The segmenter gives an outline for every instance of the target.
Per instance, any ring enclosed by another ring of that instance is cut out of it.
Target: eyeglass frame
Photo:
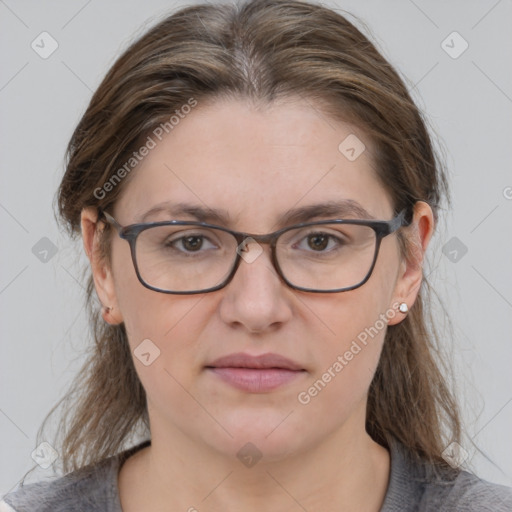
[[[136,239],[141,232],[154,227],[165,226],[195,226],[220,230],[232,235],[237,242],[237,250],[245,240],[249,238],[260,244],[269,244],[271,251],[271,262],[278,275],[285,284],[293,289],[313,293],[340,293],[358,288],[367,282],[371,276],[377,260],[382,239],[398,230],[411,224],[412,218],[407,216],[409,209],[404,207],[392,220],[338,219],[305,222],[285,227],[271,233],[258,235],[233,230],[220,226],[203,222],[170,220],[148,223],[137,223],[124,226],[118,223],[112,215],[102,209],[98,209],[98,221],[105,221],[116,229],[118,236],[129,243],[132,261],[138,280],[144,287],[157,292],[176,295],[187,295],[207,293],[219,290],[227,286],[231,281],[239,268],[242,256],[238,250],[231,270],[223,282],[213,287],[204,290],[182,291],[173,291],[157,288],[145,282],[140,273],[136,255]],[[364,279],[353,286],[330,290],[322,290],[312,289],[296,286],[289,281],[284,275],[277,259],[276,246],[278,238],[284,233],[290,230],[325,224],[343,224],[367,226],[374,230],[376,237],[375,249],[372,263],[368,272]]]

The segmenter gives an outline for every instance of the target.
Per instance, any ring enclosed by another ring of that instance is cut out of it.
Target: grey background
[[[82,299],[82,269],[85,262],[80,243],[73,243],[57,228],[51,204],[62,173],[65,146],[92,93],[123,47],[172,9],[185,3],[159,0],[132,1],[46,1],[0,0],[1,73],[0,78],[0,116],[2,128],[0,219],[3,238],[0,265],[1,352],[0,365],[0,494],[8,492],[35,462],[32,458],[37,430],[49,409],[62,395],[81,364],[88,339]],[[512,486],[512,444],[510,436],[512,421],[512,242],[512,116],[512,30],[512,4],[511,0],[451,1],[340,1],[326,3],[353,13],[365,21],[381,51],[405,76],[416,101],[427,113],[433,128],[443,141],[453,192],[453,211],[446,215],[429,251],[431,277],[453,324],[457,381],[465,415],[465,432],[486,453],[487,457],[469,448],[469,462],[482,478]],[[56,51],[44,60],[30,46],[45,30],[59,43]],[[456,59],[446,53],[446,44],[457,54],[462,48],[462,41],[449,35],[456,30],[470,46]]]

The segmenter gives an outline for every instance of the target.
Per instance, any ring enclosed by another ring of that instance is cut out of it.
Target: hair
[[[237,4],[197,5],[184,8],[166,17],[130,45],[113,65],[94,94],[69,143],[66,155],[66,169],[57,196],[59,215],[72,236],[79,237],[81,212],[86,206],[108,211],[116,202],[130,178],[120,179],[120,170],[146,139],[163,125],[168,132],[170,115],[186,111],[184,106],[226,99],[242,100],[263,107],[281,99],[303,98],[333,121],[347,122],[361,130],[372,144],[372,161],[377,176],[390,196],[395,212],[412,208],[416,201],[425,201],[431,206],[436,222],[443,200],[449,201],[446,175],[427,128],[427,121],[413,101],[402,78],[362,32],[335,10],[298,0],[254,0]],[[438,467],[450,468],[441,455],[448,443],[461,441],[460,408],[444,374],[451,369],[439,354],[449,340],[438,337],[431,307],[432,291],[425,275],[416,301],[404,320],[387,328],[380,360],[368,392],[366,428],[371,438],[387,448],[395,438],[416,457]],[[150,437],[146,394],[134,367],[124,325],[108,325],[102,320],[89,270],[86,299],[94,344],[70,391],[58,402],[67,404],[58,429],[64,436],[58,447],[65,473],[121,452],[136,431]],[[415,249],[405,236],[399,239],[402,258],[410,258]],[[109,255],[109,226],[103,230],[104,257]]]

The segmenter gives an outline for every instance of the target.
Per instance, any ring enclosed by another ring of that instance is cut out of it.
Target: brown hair
[[[58,194],[59,213],[73,235],[80,234],[80,215],[83,207],[112,208],[128,180],[111,181],[144,140],[183,106],[195,101],[200,105],[221,98],[239,98],[264,106],[278,99],[300,97],[321,109],[327,118],[353,123],[371,142],[375,170],[390,195],[396,212],[411,207],[420,199],[429,203],[437,220],[442,198],[447,196],[447,185],[440,158],[434,150],[424,119],[401,78],[363,33],[339,13],[321,6],[294,0],[257,0],[235,5],[207,4],[184,8],[160,22],[134,43],[117,60],[93,96],[70,141],[67,152],[67,166]],[[425,278],[415,304],[402,322],[388,328],[380,361],[369,390],[366,427],[373,440],[389,448],[392,437],[404,444],[415,456],[448,468],[441,454],[450,441],[460,441],[461,429],[458,405],[443,375],[449,369],[440,354],[447,340],[438,341],[429,307],[431,294]],[[125,450],[134,433],[149,437],[146,395],[134,367],[124,326],[109,326],[102,321],[90,276],[87,297],[95,344],[71,391],[60,402],[69,403],[59,427],[64,436],[60,449],[64,473]],[[402,239],[403,257],[409,257],[412,248]],[[107,182],[113,184],[105,195],[101,191]]]

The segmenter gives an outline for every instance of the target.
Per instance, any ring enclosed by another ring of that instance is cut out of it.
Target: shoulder
[[[459,471],[436,468],[425,461],[419,461],[412,456],[411,452],[398,441],[394,441],[390,447],[391,457],[391,469],[389,485],[381,512],[403,512],[410,511],[429,512],[433,511],[438,512],[507,512],[512,511],[512,488],[485,481],[466,471]]]
[[[88,511],[92,512],[115,511],[112,507],[113,498],[116,484],[115,475],[116,457],[111,457],[97,464],[83,468],[53,480],[33,483],[21,486],[13,492],[5,495],[0,503],[0,512],[72,512]]]
[[[151,440],[146,440],[133,447],[105,459],[95,464],[89,465],[54,480],[23,485],[14,491],[4,496],[0,502],[0,512],[122,512],[119,495],[118,484],[118,474],[121,466],[127,458],[150,444]]]
[[[461,471],[455,479],[446,481],[434,482],[426,484],[423,501],[427,506],[425,510],[435,509],[439,511],[457,510],[459,512],[512,512],[512,488],[485,481],[466,471]]]

